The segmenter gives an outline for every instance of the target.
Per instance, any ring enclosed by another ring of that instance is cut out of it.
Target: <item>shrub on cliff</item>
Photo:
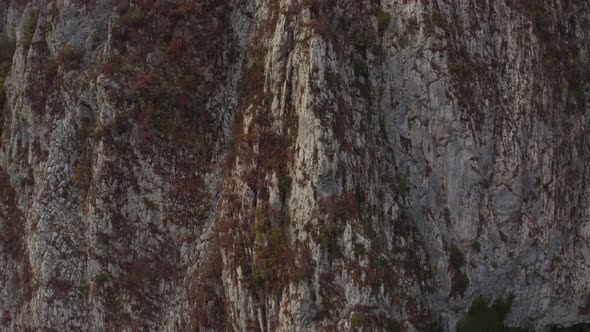
[[[6,34],[0,34],[0,120],[2,120],[2,114],[4,109],[4,105],[6,100],[5,87],[5,80],[9,73],[12,62],[12,58],[15,50],[15,45],[14,41],[9,38]]]
[[[504,298],[497,299],[491,306],[488,301],[482,297],[478,297],[473,301],[469,310],[467,313],[458,323],[456,331],[459,332],[483,332],[522,331],[518,328],[512,328],[504,326],[504,320],[506,316],[510,311],[515,296],[511,294]]]
[[[61,49],[58,58],[58,62],[63,65],[64,69],[69,70],[79,69],[80,63],[84,56],[84,52],[82,49],[78,49],[70,45],[67,45]]]
[[[25,23],[23,33],[24,33],[23,38],[24,36],[24,43],[27,47],[31,45],[37,25],[39,16],[37,11],[38,10],[35,9],[31,10],[31,11],[27,20]]]
[[[382,10],[380,10],[377,17],[378,21],[378,30],[380,35],[383,35],[384,31],[388,28],[391,22],[391,15],[388,13]]]
[[[450,263],[453,268],[457,270],[461,269],[463,266],[465,262],[464,256],[460,249],[454,245],[451,247],[450,258]]]
[[[6,101],[5,85],[5,81],[6,77],[0,75],[0,119],[2,119],[3,109],[4,111],[4,105]]]
[[[5,34],[0,34],[0,63],[9,62],[9,64],[12,60],[13,55],[15,50],[15,44],[13,40]]]

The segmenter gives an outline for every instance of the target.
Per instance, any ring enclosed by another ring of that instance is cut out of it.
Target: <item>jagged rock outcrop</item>
[[[590,91],[590,5],[588,1],[466,0],[401,1],[387,0],[233,0],[151,1],[13,0],[0,3],[0,20],[4,34],[15,40],[15,51],[7,81],[0,149],[0,311],[2,330],[246,330],[279,331],[319,330],[452,331],[477,296],[494,299],[513,294],[515,298],[505,324],[535,331],[590,323],[590,257],[588,112]]]

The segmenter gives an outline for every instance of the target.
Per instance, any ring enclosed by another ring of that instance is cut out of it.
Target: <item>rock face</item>
[[[513,294],[515,299],[505,324],[535,331],[590,323],[590,142],[588,137],[590,102],[590,2],[582,0],[380,0],[190,0],[182,1],[120,0],[9,0],[0,2],[0,27],[16,44],[1,114],[0,169],[0,320],[3,330],[302,331],[378,330],[395,331],[453,330],[476,296],[494,299]]]

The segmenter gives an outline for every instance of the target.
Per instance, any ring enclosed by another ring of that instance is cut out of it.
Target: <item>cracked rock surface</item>
[[[0,0],[0,31],[15,43],[0,120],[0,331],[430,331],[452,331],[478,295],[490,300],[515,295],[506,325],[539,332],[590,323],[590,116],[590,2],[583,0],[198,0],[176,1],[120,0]]]

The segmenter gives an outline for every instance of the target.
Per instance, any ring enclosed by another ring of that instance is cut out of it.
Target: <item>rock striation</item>
[[[8,0],[0,2],[0,32],[15,44],[5,84],[6,98],[0,109],[0,318],[1,330],[178,331],[453,331],[475,298],[514,298],[506,325],[538,332],[590,323],[590,116],[590,2],[583,0],[178,0]]]

